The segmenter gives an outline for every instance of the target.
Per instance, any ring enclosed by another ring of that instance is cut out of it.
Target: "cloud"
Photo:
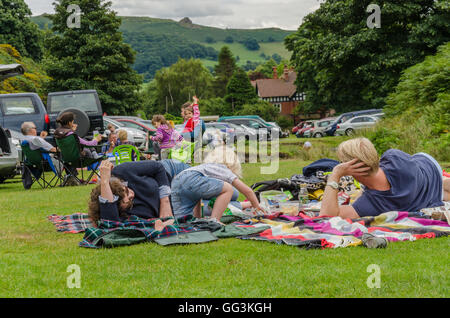
[[[285,29],[294,30],[298,28],[304,16],[315,10],[319,7],[320,0],[191,0],[187,1],[183,0],[112,0],[112,8],[123,16],[146,16],[158,18],[166,18],[178,20],[184,17],[189,17],[194,23],[204,25],[225,28],[254,28],[277,27]],[[24,0],[30,7],[34,15],[38,15],[46,12],[50,13],[54,11],[52,4],[53,0]]]

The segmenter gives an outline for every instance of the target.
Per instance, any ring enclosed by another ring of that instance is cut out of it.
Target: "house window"
[[[274,107],[278,109],[279,109],[280,114],[282,111],[282,104],[281,103],[277,103],[272,105],[274,106]]]

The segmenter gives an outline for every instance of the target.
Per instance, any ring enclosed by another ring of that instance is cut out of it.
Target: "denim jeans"
[[[171,198],[174,216],[179,217],[193,214],[193,209],[200,200],[205,199],[211,199],[220,195],[224,185],[223,181],[213,178],[207,177],[197,171],[184,171],[175,177],[172,183],[172,194]]]

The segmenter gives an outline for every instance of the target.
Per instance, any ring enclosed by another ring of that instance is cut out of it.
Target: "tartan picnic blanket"
[[[343,219],[339,217],[327,217],[309,216],[302,213],[298,216],[287,216],[281,215],[273,219],[263,218],[255,221],[254,225],[270,225],[271,228],[259,233],[240,237],[242,239],[267,241],[279,244],[285,244],[308,248],[334,248],[363,245],[361,238],[364,233],[370,233],[376,236],[385,237],[389,242],[402,241],[414,241],[419,239],[443,237],[450,235],[450,225],[446,222],[432,219],[422,213],[412,212],[388,212],[375,217],[365,217],[357,219]]]
[[[79,244],[80,247],[92,248],[113,247],[131,245],[166,237],[198,231],[191,226],[183,224],[184,223],[165,226],[162,231],[157,231],[154,227],[154,223],[159,219],[143,219],[136,216],[129,216],[127,220],[120,222],[105,220],[100,220],[98,227],[90,227],[85,230],[85,234],[82,241]]]
[[[61,232],[75,234],[85,232],[86,229],[94,226],[86,213],[76,213],[71,215],[61,216],[55,214],[48,216],[48,220],[52,222],[55,226],[58,232]]]

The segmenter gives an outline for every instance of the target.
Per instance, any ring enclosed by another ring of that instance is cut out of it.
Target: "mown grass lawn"
[[[449,297],[449,238],[392,243],[384,250],[370,250],[363,247],[355,247],[332,250],[307,250],[267,243],[229,239],[198,245],[163,247],[153,243],[110,249],[93,250],[77,247],[83,235],[63,234],[57,232],[47,216],[53,214],[69,214],[77,212],[85,212],[89,193],[93,186],[59,188],[44,190],[34,188],[28,191],[23,190],[19,178],[0,186],[0,260],[0,297],[228,297]],[[260,164],[244,164],[245,180],[249,185],[257,181],[290,176],[295,173],[301,173],[301,168],[310,162],[296,158],[280,162],[280,168],[276,174],[268,176],[260,176]],[[81,289],[67,288],[68,268],[72,263],[81,267]],[[371,273],[366,271],[370,264],[377,264],[381,271],[381,288],[369,288],[366,283]]]

